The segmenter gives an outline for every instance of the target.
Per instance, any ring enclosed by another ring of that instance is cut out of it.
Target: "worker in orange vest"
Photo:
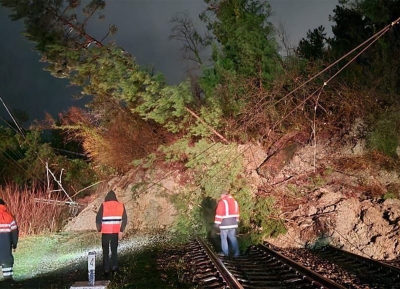
[[[238,202],[229,194],[230,193],[226,191],[221,194],[221,197],[217,205],[215,217],[214,222],[216,227],[220,228],[220,236],[221,242],[222,254],[228,256],[229,252],[228,241],[229,241],[234,257],[239,256],[239,247],[238,242],[236,236],[236,229],[238,228],[239,214],[239,207]]]
[[[17,224],[14,218],[10,212],[9,212],[3,199],[0,199],[0,263],[4,280],[13,280],[13,270],[14,258],[12,254],[12,250],[15,250],[17,247],[19,232]]]
[[[97,212],[96,219],[96,226],[98,231],[102,233],[103,266],[104,272],[104,276],[107,277],[110,272],[110,267],[113,275],[118,271],[118,259],[117,254],[118,242],[121,238],[127,224],[127,216],[124,204],[118,202],[115,192],[111,190],[107,194],[104,201]],[[111,250],[111,258],[110,255],[110,248]]]

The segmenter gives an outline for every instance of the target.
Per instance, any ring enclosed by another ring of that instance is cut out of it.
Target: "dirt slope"
[[[70,220],[64,229],[67,231],[92,230],[96,230],[95,221],[96,214],[106,194],[110,190],[115,190],[118,200],[124,203],[127,212],[128,218],[127,230],[161,229],[171,225],[174,219],[176,212],[175,208],[168,200],[168,194],[172,194],[179,183],[180,174],[177,172],[169,172],[167,177],[159,178],[158,175],[164,176],[165,172],[160,170],[147,175],[141,171],[133,170],[123,176],[116,177],[99,188],[97,196],[80,212],[78,216]],[[154,179],[162,179],[157,181],[157,185],[152,185]],[[138,184],[146,184],[141,187],[137,189]]]
[[[297,247],[312,246],[329,243],[358,254],[377,259],[395,259],[398,255],[398,242],[399,238],[398,221],[400,217],[399,184],[399,172],[392,166],[389,171],[383,167],[389,167],[390,160],[380,155],[370,153],[365,150],[363,141],[356,143],[347,142],[343,139],[335,141],[327,138],[316,145],[299,145],[288,162],[278,153],[265,162],[261,168],[269,182],[263,186],[263,192],[267,194],[274,194],[279,201],[288,232],[278,238],[267,240],[276,245],[283,247]],[[289,140],[283,147],[280,152],[292,144]],[[279,171],[271,170],[283,163]]]
[[[318,138],[317,145],[308,143],[308,136],[299,132],[287,136],[267,151],[260,146],[252,144],[238,146],[238,151],[243,152],[247,177],[251,183],[255,194],[272,195],[278,200],[280,215],[288,230],[286,234],[267,241],[281,247],[297,247],[312,246],[329,242],[346,250],[377,259],[395,259],[398,255],[398,242],[399,238],[398,221],[400,217],[399,184],[399,169],[383,169],[390,162],[381,156],[368,153],[364,148],[364,142],[354,134],[340,139],[333,139],[328,136]],[[126,204],[129,220],[128,229],[163,228],[172,224],[176,212],[173,206],[168,200],[168,195],[174,193],[182,185],[184,176],[180,172],[166,169],[159,169],[151,174],[134,170],[123,176],[114,178],[100,190],[98,196],[75,218],[66,227],[67,231],[94,229],[95,212],[103,200],[108,189],[114,189],[119,199]],[[138,184],[144,183],[151,184],[154,179],[158,180],[156,184],[138,188]]]

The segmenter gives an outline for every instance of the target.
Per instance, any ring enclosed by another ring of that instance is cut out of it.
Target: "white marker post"
[[[76,282],[69,288],[72,289],[106,289],[110,282],[109,280],[105,280],[97,281],[95,279],[95,259],[96,253],[97,252],[93,251],[92,252],[88,252],[88,281],[80,281]]]
[[[94,251],[88,253],[88,277],[90,287],[95,285],[95,258],[96,252]]]

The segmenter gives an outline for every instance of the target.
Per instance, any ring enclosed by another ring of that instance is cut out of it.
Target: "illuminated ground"
[[[64,233],[33,237],[21,238],[18,248],[14,255],[15,259],[14,272],[15,283],[10,285],[0,281],[0,288],[52,289],[69,289],[71,285],[78,281],[87,281],[87,253],[92,250],[97,252],[96,266],[97,278],[102,280],[100,236],[98,232],[85,232],[83,233]],[[168,285],[160,279],[160,273],[157,269],[157,262],[158,254],[165,243],[165,238],[160,236],[140,235],[132,234],[121,241],[119,249],[120,272],[111,282],[110,288],[178,288],[172,280]]]

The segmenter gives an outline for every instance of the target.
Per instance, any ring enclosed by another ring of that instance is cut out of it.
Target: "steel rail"
[[[229,287],[229,288],[234,289],[244,289],[244,288],[240,283],[234,276],[226,267],[223,263],[217,256],[214,252],[203,239],[199,238],[197,238],[197,240],[201,245],[208,256],[221,274],[223,276],[221,276]]]
[[[323,258],[328,261],[339,265],[344,268],[349,272],[351,272],[356,275],[360,282],[371,285],[371,288],[391,289],[398,288],[400,289],[400,268],[386,263],[382,261],[370,258],[352,253],[329,245],[317,250],[311,250],[318,252],[316,255]]]
[[[348,256],[351,258],[355,259],[364,263],[368,263],[375,266],[379,266],[385,269],[389,270],[389,272],[393,272],[399,274],[396,276],[400,277],[400,268],[397,267],[389,264],[384,263],[384,262],[366,257],[350,252],[341,249],[328,245],[324,247],[328,249],[341,254],[346,257]]]
[[[331,289],[345,289],[347,288],[315,272],[310,270],[302,265],[290,259],[270,248],[265,245],[260,244],[260,245],[255,246],[259,249],[270,255],[275,257],[281,260],[289,266],[301,274],[312,283],[318,285],[322,288]]]

